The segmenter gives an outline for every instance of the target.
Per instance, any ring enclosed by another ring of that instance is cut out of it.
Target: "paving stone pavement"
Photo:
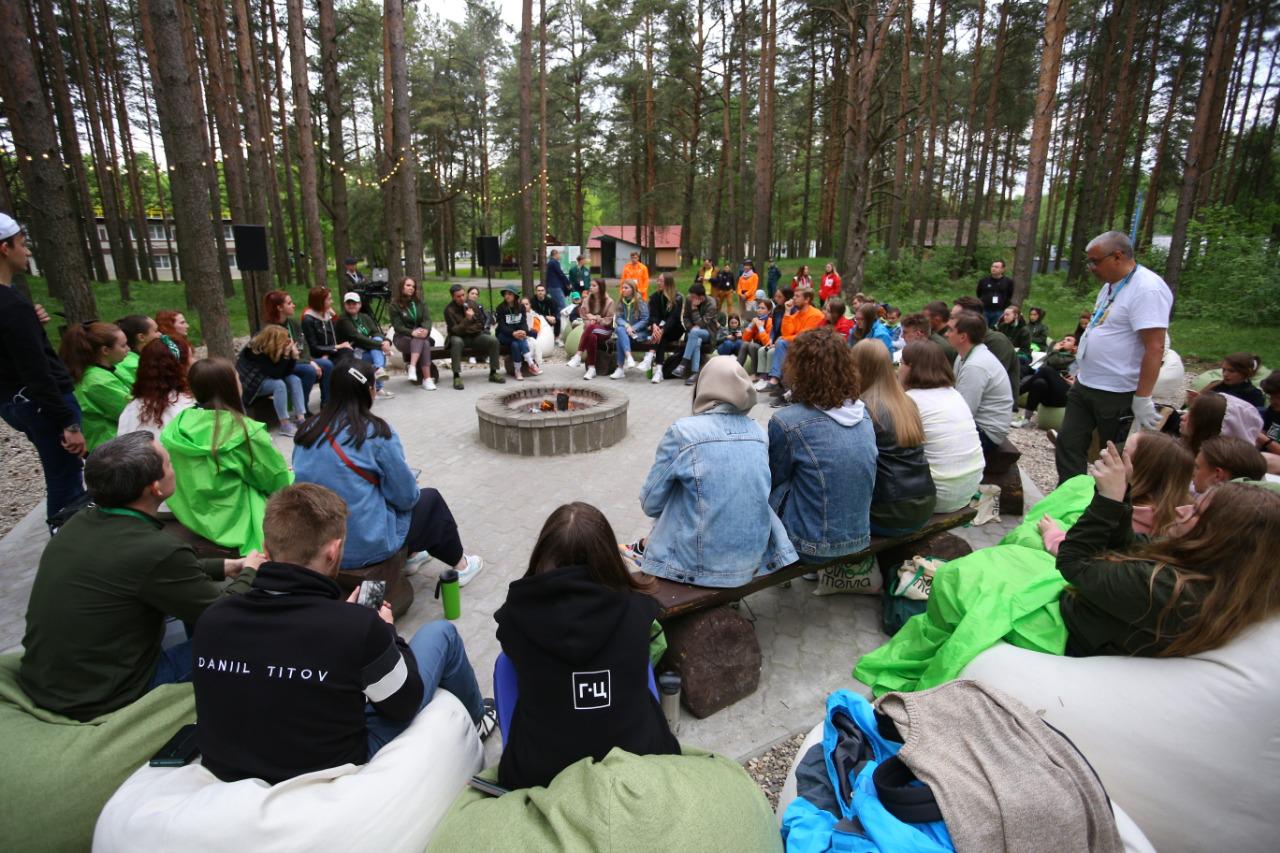
[[[386,385],[397,397],[378,401],[374,411],[396,426],[411,466],[422,469],[421,483],[440,489],[458,522],[466,550],[484,557],[485,569],[462,592],[462,617],[456,622],[485,694],[491,693],[493,663],[499,650],[492,615],[505,599],[507,585],[524,573],[533,544],[547,515],[560,504],[577,499],[595,504],[608,516],[620,541],[631,541],[647,533],[649,525],[637,498],[659,440],[671,422],[691,412],[691,390],[676,380],[653,386],[636,370],[619,382],[600,377],[592,382],[623,389],[630,398],[627,437],[613,447],[585,455],[534,458],[506,455],[480,444],[474,405],[482,395],[517,385],[496,386],[487,382],[483,365],[465,369],[466,390],[454,391],[446,381],[433,393],[414,388],[395,373]],[[746,598],[740,612],[754,621],[764,658],[760,686],[753,695],[702,721],[685,712],[677,734],[681,740],[743,760],[787,737],[810,728],[821,713],[826,695],[840,687],[866,691],[850,674],[858,658],[886,641],[878,626],[879,598],[853,595],[814,596],[812,584],[798,579],[788,588],[774,587]],[[0,571],[5,579],[0,608],[0,649],[16,651],[23,633],[26,602],[41,550],[48,536],[35,509],[0,542]],[[431,560],[414,579],[415,604],[396,626],[407,637],[426,621],[441,618],[441,604],[431,596],[441,564]],[[976,548],[994,544],[1013,524],[1009,521],[956,531]],[[522,384],[580,382],[581,374],[559,361],[548,362],[544,376]],[[764,426],[773,411],[763,402],[751,414]],[[501,750],[498,737],[487,743],[487,760],[495,762]],[[1028,507],[1041,495],[1024,475]],[[276,437],[277,446],[288,456],[292,442]]]

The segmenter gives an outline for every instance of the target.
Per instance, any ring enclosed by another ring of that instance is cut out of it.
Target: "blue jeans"
[[[789,344],[787,339],[779,337],[775,344],[770,367],[769,376],[780,379],[782,375],[782,371]]]
[[[0,403],[0,417],[15,430],[25,435],[35,448],[42,466],[46,490],[46,519],[50,518],[85,494],[82,475],[83,461],[61,447],[63,429],[40,413],[38,403],[20,396]],[[63,394],[64,403],[79,415],[80,408],[73,394]]]
[[[281,379],[269,378],[263,381],[254,400],[271,395],[278,421],[288,421],[290,409],[295,413],[302,414],[306,412],[305,399],[302,392],[302,385],[298,376],[292,374]]]
[[[317,381],[316,366],[309,362],[298,362],[295,367],[293,374],[300,381],[302,390],[302,397],[304,404],[304,410],[309,410],[309,399],[311,391]]]
[[[556,286],[552,286],[548,288],[548,294],[552,300],[556,307],[557,316],[567,306],[567,300],[565,292],[560,288]]]
[[[322,407],[328,400],[332,375],[334,367],[332,359],[325,357],[313,358],[313,363],[321,369],[321,374],[319,380]],[[307,394],[304,394],[304,401],[308,399]],[[310,389],[306,389],[308,394]]]
[[[682,358],[690,362],[691,372],[696,373],[701,369],[701,352],[703,344],[710,340],[710,334],[706,329],[698,327],[687,331],[687,340]]]
[[[524,362],[530,350],[529,343],[529,338],[521,339],[512,338],[508,345],[511,356],[515,364],[519,365]]]
[[[716,348],[719,355],[737,355],[744,343],[740,340],[725,340]]]
[[[476,677],[466,654],[463,642],[454,625],[441,619],[424,624],[409,642],[425,689],[419,711],[429,703],[437,687],[445,689],[460,700],[474,721],[479,722],[484,712],[482,699]],[[372,758],[377,751],[408,728],[412,720],[393,720],[382,717],[370,703],[365,708],[368,743],[368,758]]]
[[[366,350],[357,347],[353,347],[353,353],[356,358],[363,360],[371,364],[375,370],[385,368],[386,362],[386,354],[380,349]],[[380,390],[383,386],[383,381],[379,379],[375,381],[375,387]],[[374,340],[381,341],[381,338],[374,338]]]
[[[625,362],[626,355],[630,354],[633,342],[643,342],[649,339],[649,330],[634,330],[624,324],[616,326],[616,337],[617,341],[616,356],[617,365],[622,366]]]
[[[191,681],[193,670],[192,642],[188,640],[162,650],[148,688],[149,690],[167,684],[187,683]]]
[[[983,314],[989,328],[995,329],[1003,314],[1003,309],[987,310],[984,309]]]

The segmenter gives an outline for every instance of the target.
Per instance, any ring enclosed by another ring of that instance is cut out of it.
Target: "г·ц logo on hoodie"
[[[609,708],[610,702],[611,670],[606,670],[587,672],[574,672],[571,676],[574,706],[575,710],[591,710]]]

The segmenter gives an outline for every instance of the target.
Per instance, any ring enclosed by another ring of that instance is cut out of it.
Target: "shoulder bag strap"
[[[351,470],[363,479],[375,486],[380,486],[380,480],[379,476],[371,472],[361,468],[354,464],[341,448],[330,430],[326,429],[325,434],[332,448],[339,457],[346,465]]]

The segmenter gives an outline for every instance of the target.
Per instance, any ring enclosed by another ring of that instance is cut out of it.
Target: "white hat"
[[[353,291],[351,292],[347,292],[344,296],[344,302],[355,302],[359,303],[362,301],[360,295]]]
[[[17,234],[22,230],[20,225],[12,217],[7,214],[0,212],[0,240],[5,240]]]

